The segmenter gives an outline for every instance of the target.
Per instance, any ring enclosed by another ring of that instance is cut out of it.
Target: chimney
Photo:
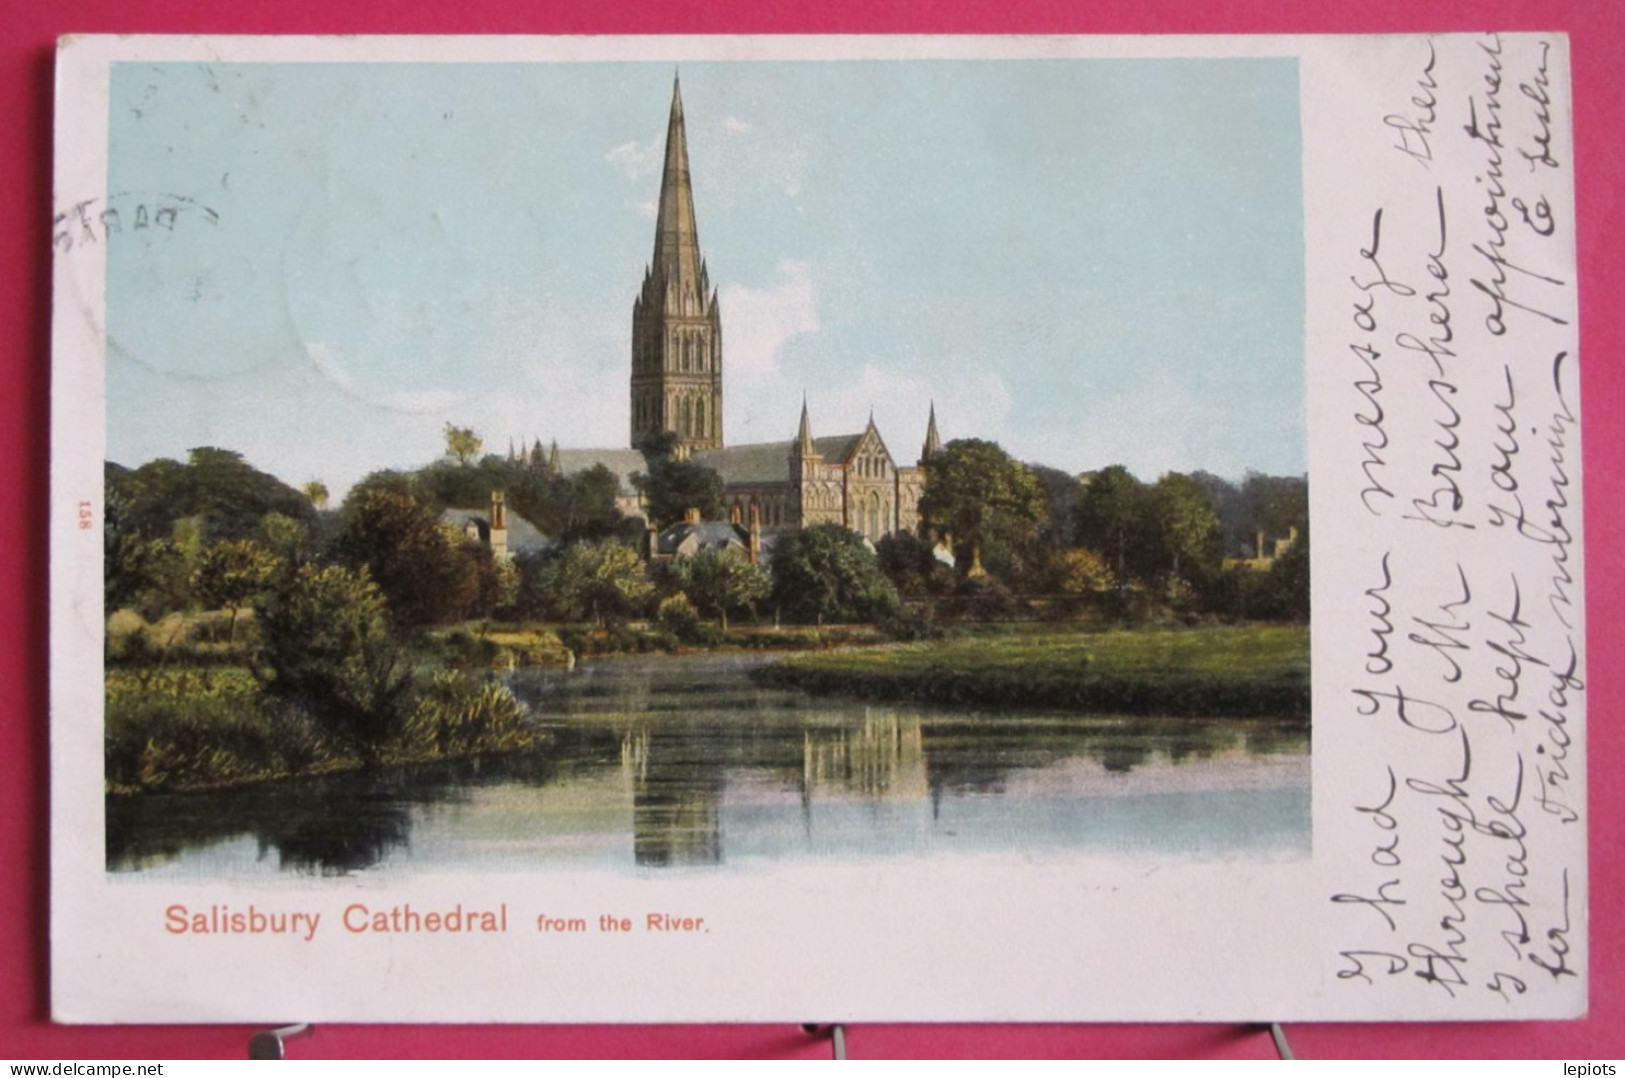
[[[730,523],[738,527],[742,522],[740,505],[736,502],[730,506]]]
[[[505,494],[501,491],[493,491],[491,498],[490,525],[489,529],[491,550],[494,558],[504,560],[508,555],[508,534],[505,509]]]
[[[749,508],[749,523],[747,551],[750,564],[759,564],[761,535],[760,516],[759,505],[753,501]]]
[[[695,507],[690,507],[685,512],[684,523],[693,525],[701,522],[701,514],[699,508]]]

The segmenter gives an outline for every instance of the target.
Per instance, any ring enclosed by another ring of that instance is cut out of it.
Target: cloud
[[[318,341],[304,342],[304,349],[317,373],[347,392],[354,388],[354,380],[351,374],[339,360],[330,346],[324,342]]]
[[[650,198],[640,202],[636,206],[637,211],[640,216],[649,220],[655,220],[658,216],[658,200],[655,198]]]
[[[604,159],[624,175],[627,179],[636,180],[644,178],[657,170],[661,163],[661,149],[658,143],[640,143],[636,141],[630,141],[615,147],[606,153]]]
[[[748,133],[754,129],[750,123],[734,115],[729,115],[722,120],[720,126],[724,134],[732,136]]]
[[[810,269],[806,263],[787,260],[778,264],[774,281],[761,289],[730,284],[719,293],[726,331],[724,362],[727,375],[749,381],[776,373],[780,368],[780,351],[789,340],[798,335],[817,332],[820,327],[815,292]]]

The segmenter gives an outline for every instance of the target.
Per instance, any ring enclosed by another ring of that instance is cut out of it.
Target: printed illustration
[[[59,247],[90,231],[106,249],[105,680],[106,871],[116,881],[600,869],[654,874],[1014,852],[1160,863],[1301,861],[1310,855],[1309,505],[1304,412],[1304,240],[1298,68],[1293,58],[611,64],[115,63],[110,74],[108,197],[60,225]]]

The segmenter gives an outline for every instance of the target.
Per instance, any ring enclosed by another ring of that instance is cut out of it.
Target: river
[[[579,867],[706,871],[809,859],[860,859],[1013,850],[1042,854],[1074,851],[1156,861],[1307,858],[1310,838],[1309,737],[1301,725],[1255,720],[1153,719],[1014,711],[990,713],[823,697],[758,685],[747,676],[760,655],[611,658],[564,670],[520,671],[509,682],[548,736],[546,748],[528,754],[281,782],[217,792],[107,797],[107,864],[118,878],[207,879],[371,873],[546,871]]]

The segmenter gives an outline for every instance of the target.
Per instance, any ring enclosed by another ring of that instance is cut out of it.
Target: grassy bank
[[[1232,626],[1194,629],[1090,632],[1034,626],[1032,631],[968,635],[941,641],[790,656],[760,669],[754,675],[769,683],[815,692],[883,699],[899,699],[996,709],[1014,706],[1105,713],[1182,716],[1309,717],[1309,628],[1302,626]]]
[[[578,661],[595,656],[722,650],[804,650],[881,643],[889,638],[880,630],[870,625],[810,626],[734,626],[725,631],[713,623],[699,623],[683,634],[649,623],[631,622],[607,625],[469,624],[451,629],[436,630],[428,636],[424,652],[427,660],[462,670],[501,670],[521,667],[565,665],[572,656]]]
[[[299,707],[266,695],[246,666],[168,665],[109,669],[106,675],[105,782],[108,792],[203,790],[290,777],[360,769],[366,763],[356,748],[331,735]],[[406,720],[377,754],[383,764],[407,764],[535,748],[542,740],[530,727],[522,705],[506,689],[488,680],[457,672],[442,671],[424,675],[414,690]]]
[[[571,625],[477,622],[418,633],[403,645],[403,661],[416,672],[392,734],[368,753],[325,726],[305,705],[268,694],[250,668],[260,648],[259,628],[250,610],[230,629],[225,612],[175,613],[152,625],[130,610],[109,618],[106,663],[105,784],[109,793],[200,790],[359,769],[368,763],[415,764],[482,754],[531,750],[546,739],[532,728],[523,705],[494,678],[499,672],[525,667],[560,666],[602,655],[720,649],[804,649],[878,642],[885,638],[870,626],[792,627],[742,626],[724,632],[714,625],[697,624],[691,634],[677,634],[653,624]]]

